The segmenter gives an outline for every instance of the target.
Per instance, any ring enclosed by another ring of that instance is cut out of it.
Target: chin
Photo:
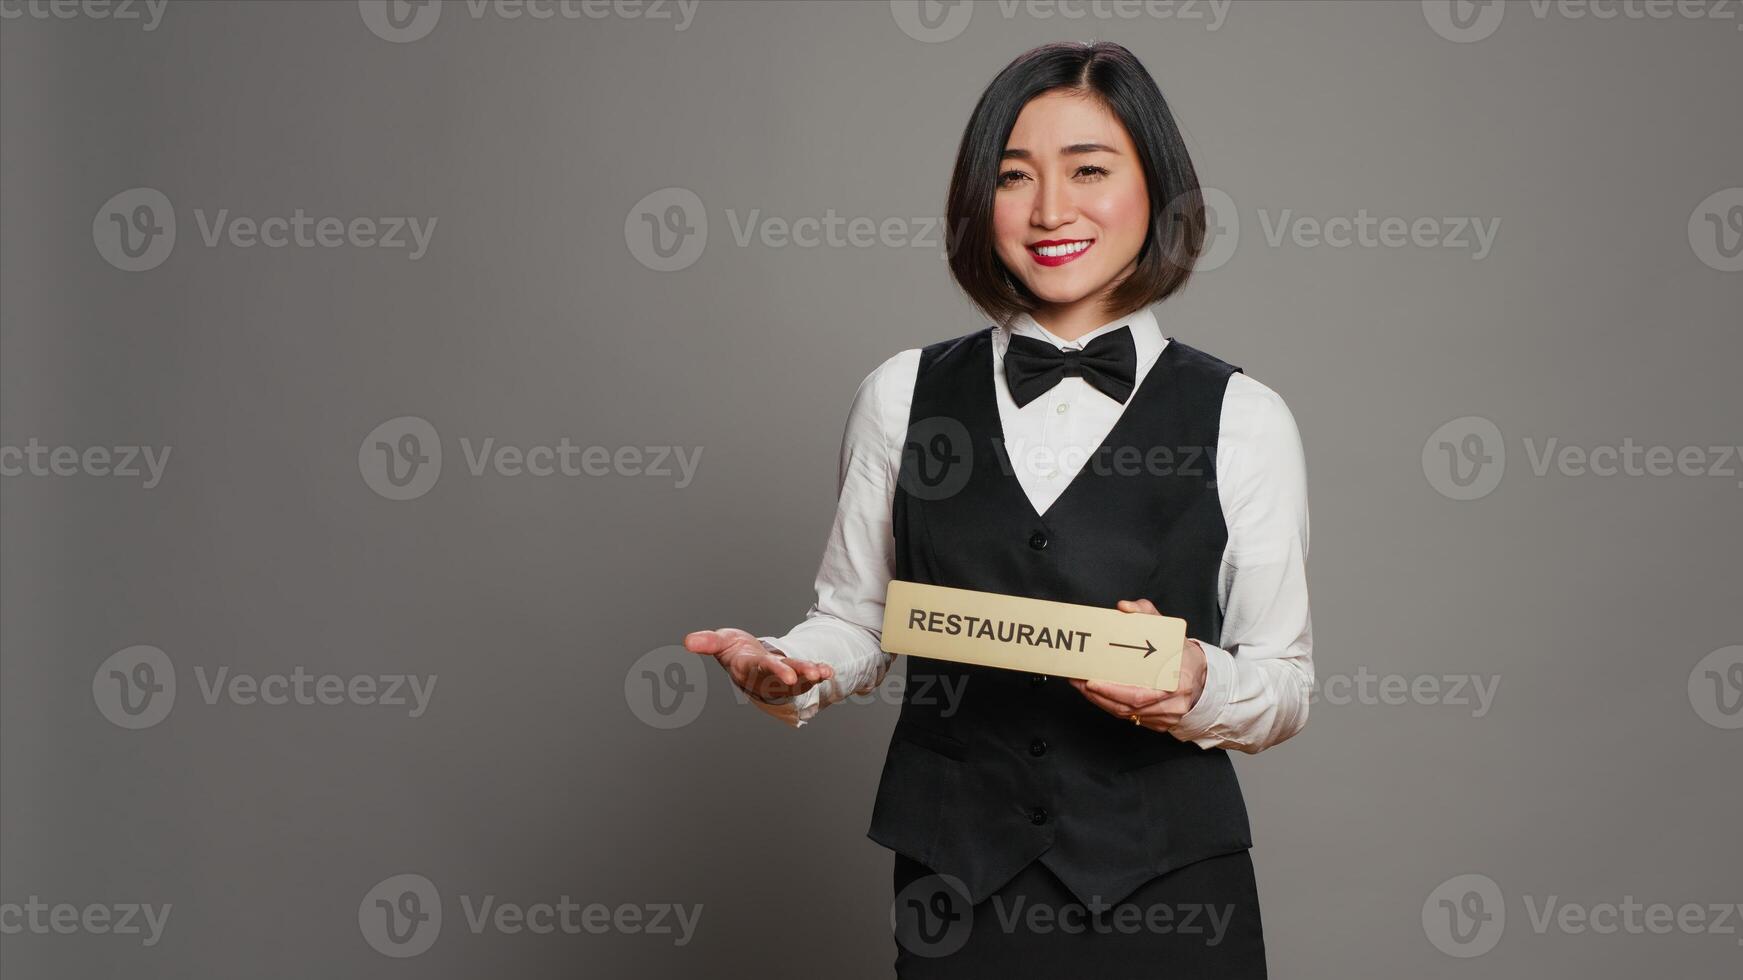
[[[1030,292],[1048,305],[1070,305],[1094,294],[1106,286],[1107,280],[1099,277],[1075,275],[1068,277],[1040,277],[1038,281],[1025,282]]]
[[[1065,306],[1074,304],[1090,294],[1091,290],[1041,290],[1031,287],[1030,291],[1039,299],[1046,304],[1052,306]]]

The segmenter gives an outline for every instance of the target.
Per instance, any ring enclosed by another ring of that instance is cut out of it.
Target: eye
[[[1018,180],[1028,179],[1028,174],[1020,170],[1009,170],[1000,174],[997,179],[997,187],[1004,188],[1014,185]]]
[[[1077,176],[1088,176],[1094,179],[1099,179],[1108,175],[1108,171],[1104,168],[1094,165],[1084,165],[1079,167],[1076,173]]]

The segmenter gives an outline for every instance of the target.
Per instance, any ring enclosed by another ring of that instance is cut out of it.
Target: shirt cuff
[[[819,686],[814,686],[802,694],[769,701],[762,700],[745,693],[744,697],[759,709],[793,728],[803,727],[817,712],[820,694]],[[762,635],[759,640],[769,647],[778,649],[776,644],[780,637]],[[782,655],[788,655],[783,650]]]
[[[1194,741],[1211,735],[1229,699],[1236,669],[1232,655],[1218,647],[1202,641],[1196,641],[1204,652],[1206,664],[1206,674],[1203,688],[1197,702],[1170,731],[1180,741]]]

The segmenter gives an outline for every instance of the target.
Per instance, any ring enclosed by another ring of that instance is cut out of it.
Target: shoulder
[[[1217,459],[1221,481],[1227,491],[1236,491],[1255,482],[1298,482],[1304,479],[1304,457],[1298,426],[1284,398],[1272,387],[1222,359],[1172,339],[1167,346],[1180,373],[1222,385],[1217,440]]]
[[[909,348],[893,354],[874,367],[860,382],[850,405],[844,440],[844,451],[852,451],[856,448],[871,450],[873,446],[887,454],[898,455],[907,424],[922,348]]]
[[[861,382],[855,399],[856,403],[863,402],[869,407],[884,407],[896,402],[905,402],[911,399],[911,393],[924,348],[908,348],[891,355],[871,370]]]
[[[1214,355],[1175,338],[1169,337],[1163,353],[1176,368],[1218,377],[1239,373],[1242,369]]]
[[[1227,381],[1222,393],[1222,427],[1225,438],[1231,433],[1245,435],[1262,431],[1295,433],[1294,418],[1281,395],[1269,386],[1246,373],[1244,369],[1172,337],[1164,350],[1178,370],[1218,382]]]
[[[1232,425],[1243,431],[1257,436],[1261,433],[1297,438],[1296,424],[1291,411],[1282,396],[1271,387],[1243,372],[1231,375],[1224,395],[1223,412],[1225,430]]]
[[[988,325],[958,336],[938,341],[919,349],[918,370],[924,372],[945,364],[960,363],[963,359],[974,357],[990,345],[990,340],[995,327]]]
[[[914,387],[918,375],[937,366],[940,362],[957,357],[970,356],[979,344],[988,340],[994,327],[988,326],[954,337],[934,342],[925,346],[905,349],[890,356],[870,371],[860,383],[856,401],[883,406],[899,404],[905,409],[911,401]]]

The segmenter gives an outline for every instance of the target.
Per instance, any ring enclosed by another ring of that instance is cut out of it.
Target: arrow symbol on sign
[[[1146,658],[1157,649],[1154,644],[1146,639],[1143,646],[1128,644],[1109,642],[1109,646],[1126,648],[1145,651],[1143,655]]]

